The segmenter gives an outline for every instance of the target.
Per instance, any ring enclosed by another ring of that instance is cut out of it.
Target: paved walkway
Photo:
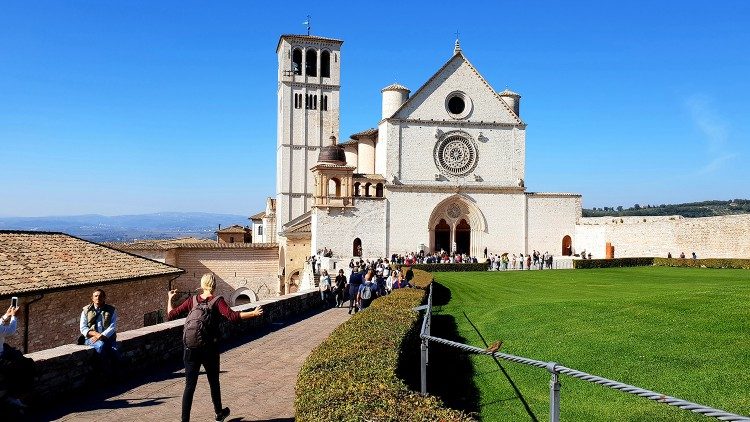
[[[318,345],[339,325],[349,318],[346,308],[334,308],[302,320],[275,327],[267,334],[223,353],[221,357],[221,382],[223,405],[232,408],[228,421],[294,421],[294,389],[298,372],[309,353]],[[119,391],[100,394],[82,396],[82,400],[64,405],[38,417],[42,420],[78,421],[126,421],[179,420],[182,394],[184,387],[184,370],[181,365],[177,370],[167,370],[139,380],[139,385],[120,386]],[[198,381],[191,417],[192,421],[214,421],[214,416],[207,380],[203,372]]]

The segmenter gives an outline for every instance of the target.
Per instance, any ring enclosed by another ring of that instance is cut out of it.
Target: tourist
[[[329,306],[331,302],[331,280],[327,270],[323,270],[320,279],[319,287],[321,295],[321,299],[325,307]]]
[[[98,354],[108,357],[112,357],[116,351],[116,336],[117,314],[115,307],[106,303],[106,294],[103,289],[97,288],[92,294],[92,302],[83,307],[80,317],[79,329],[83,339],[83,344],[91,346]]]
[[[693,260],[697,259],[697,254],[694,252],[692,252],[692,259],[695,259]]]
[[[516,254],[512,254],[511,265],[512,263],[512,268],[514,271],[517,267],[517,258]]]
[[[365,309],[371,305],[372,301],[377,297],[377,293],[378,285],[373,281],[374,275],[371,269],[367,274],[363,283],[359,286],[356,298],[358,307],[360,311]]]
[[[4,416],[12,419],[16,416],[23,417],[27,406],[22,400],[31,393],[34,376],[33,360],[24,356],[20,351],[5,343],[5,338],[17,333],[17,319],[16,314],[19,310],[19,306],[10,306],[0,320],[0,401],[0,408]]]
[[[348,313],[351,314],[353,310],[355,314],[358,312],[358,308],[354,305],[357,299],[357,295],[360,286],[363,282],[364,272],[364,266],[362,266],[359,271],[352,271],[349,280],[348,286],[349,302],[350,300]]]
[[[667,258],[670,259],[672,259],[672,255],[671,252],[668,252]]]
[[[532,259],[531,255],[527,254],[526,257],[526,264],[527,270],[529,270],[531,269]]]
[[[333,287],[336,305],[336,307],[340,307],[344,301],[344,288],[346,284],[346,277],[343,269],[339,269],[338,274],[335,279],[335,283]]]
[[[525,261],[523,253],[520,253],[519,256],[520,271],[524,269],[524,263]]]
[[[201,365],[204,367],[209,384],[211,397],[217,421],[224,421],[230,413],[230,409],[222,406],[219,378],[220,371],[219,330],[220,316],[232,322],[238,322],[243,319],[257,318],[263,315],[263,311],[260,306],[253,311],[246,311],[242,312],[232,311],[222,296],[214,296],[216,281],[213,274],[205,274],[201,279],[202,294],[188,298],[175,309],[172,305],[172,300],[177,290],[169,291],[167,304],[168,320],[173,320],[184,314],[188,314],[183,331],[185,373],[186,380],[182,400],[181,420],[185,422],[189,421],[193,398]]]
[[[685,255],[684,252],[681,252],[680,257],[680,259],[685,259]]]

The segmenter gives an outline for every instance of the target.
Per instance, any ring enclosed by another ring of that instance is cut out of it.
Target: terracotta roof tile
[[[93,284],[164,275],[176,275],[182,273],[181,269],[174,267],[61,233],[46,232],[4,231],[0,232],[0,296],[22,293],[35,292],[81,285]]]
[[[376,128],[371,128],[351,135],[350,136],[351,139],[358,140],[363,137],[371,137],[378,134],[378,129]]]
[[[266,215],[265,211],[262,211],[258,213],[249,217],[250,220],[259,220],[265,217]]]
[[[226,228],[218,230],[216,233],[244,233],[248,232],[248,229],[242,226],[238,225],[233,225]]]

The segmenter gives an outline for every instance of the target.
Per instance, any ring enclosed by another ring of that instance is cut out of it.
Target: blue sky
[[[255,214],[274,191],[276,126],[276,44],[281,33],[303,33],[306,15],[312,15],[312,34],[343,39],[341,138],[376,125],[380,115],[380,88],[397,81],[415,91],[450,57],[457,29],[465,55],[497,91],[508,87],[522,95],[521,114],[527,125],[526,185],[530,191],[581,192],[585,207],[672,203],[714,199],[750,198],[750,173],[747,169],[750,126],[750,1],[516,2],[395,2],[109,1],[91,1],[5,1],[0,4],[0,216],[33,216],[96,213],[110,215],[167,211],[195,211]]]

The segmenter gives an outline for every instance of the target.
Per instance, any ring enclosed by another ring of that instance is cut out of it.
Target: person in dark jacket
[[[362,268],[360,272],[353,271],[349,279],[349,292],[348,290],[350,300],[348,313],[351,314],[353,309],[355,315],[358,311],[358,308],[355,306],[360,285],[363,283],[363,278],[364,268]]]
[[[212,324],[211,341],[203,346],[191,348],[186,345],[184,351],[184,357],[186,381],[182,401],[181,421],[185,422],[189,421],[193,398],[201,365],[204,366],[210,387],[211,397],[216,415],[216,421],[224,421],[228,416],[231,410],[227,407],[222,407],[219,377],[220,369],[219,348],[218,339],[220,334],[218,330],[218,324]],[[221,296],[215,298],[214,293],[216,282],[213,274],[205,274],[201,279],[201,288],[204,292],[196,297],[190,297],[175,309],[172,305],[172,300],[177,291],[173,290],[169,291],[167,304],[168,320],[173,320],[184,314],[189,313],[198,302],[211,303],[212,321],[218,321],[220,316],[232,322],[263,316],[263,310],[259,305],[255,310],[242,312],[233,311]]]

